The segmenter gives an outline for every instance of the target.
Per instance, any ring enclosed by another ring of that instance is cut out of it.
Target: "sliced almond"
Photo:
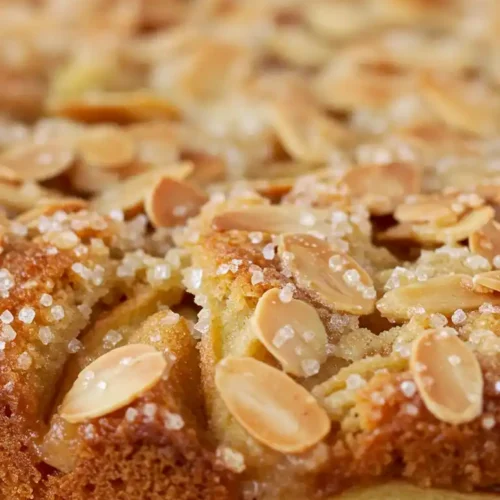
[[[89,165],[83,162],[78,162],[72,167],[68,173],[68,177],[71,182],[73,188],[83,193],[90,194],[102,193],[116,184],[126,179],[153,170],[151,167],[136,161],[118,168],[97,168]]]
[[[390,290],[377,302],[377,308],[384,317],[395,320],[407,320],[420,312],[428,314],[435,313],[450,315],[457,309],[470,310],[477,309],[485,302],[490,302],[496,305],[500,304],[500,297],[490,296],[486,297],[482,294],[473,291],[472,279],[469,275],[457,274],[435,277],[423,282],[415,283]]]
[[[145,198],[145,210],[152,224],[156,227],[170,227],[183,224],[187,219],[198,214],[202,206],[208,201],[208,197],[202,190],[187,182],[167,177],[160,177],[156,182]]]
[[[74,160],[74,152],[71,146],[55,140],[51,140],[41,144],[31,143],[19,144],[7,150],[0,155],[0,178],[16,181],[41,181],[53,178],[63,173],[70,167]]]
[[[59,199],[41,199],[36,206],[32,209],[22,213],[16,219],[16,221],[22,224],[29,224],[37,220],[42,216],[50,216],[60,211],[67,213],[77,212],[81,210],[85,210],[88,206],[88,202],[79,198],[63,198]]]
[[[13,184],[0,181],[0,204],[4,207],[17,212],[21,212],[32,209],[34,207],[43,199],[51,198],[56,199],[61,196],[54,191],[51,191],[36,183],[28,183],[21,185],[13,185]]]
[[[468,88],[466,83],[448,79],[443,80],[432,75],[425,75],[421,81],[421,91],[423,96],[431,106],[436,115],[449,125],[464,131],[481,135],[494,133],[498,128],[495,120],[497,115],[493,110],[495,104],[492,99],[493,95],[488,95],[483,92],[473,88],[473,84]]]
[[[106,126],[96,126],[85,131],[79,139],[77,143],[77,151],[83,161],[90,166],[102,168],[109,168],[113,169],[125,166],[133,161],[136,153],[136,147],[131,137],[122,130],[116,127]]]
[[[493,220],[491,220],[469,236],[469,247],[472,252],[487,258],[491,263],[497,255],[500,255],[500,224]]]
[[[298,284],[309,292],[324,305],[337,311],[348,312],[354,314],[370,314],[374,309],[376,294],[371,277],[359,265],[352,257],[335,249],[325,241],[308,234],[286,234],[282,236],[278,251],[284,267],[291,271]]]
[[[136,338],[144,329],[148,322],[153,320],[160,304],[169,306],[180,302],[183,291],[179,288],[173,287],[164,292],[149,287],[144,290],[139,289],[134,296],[120,303],[109,311],[97,316],[91,327],[78,338],[82,343],[82,349],[73,355],[71,363],[66,366],[63,377],[59,380],[60,384],[59,391],[61,398],[68,392],[80,373],[88,364],[114,349],[130,343],[149,343],[143,339]],[[154,347],[160,348],[157,342]],[[165,340],[163,335],[160,342]],[[150,337],[155,340],[155,335]]]
[[[389,164],[379,164],[355,167],[348,170],[342,179],[342,184],[346,185],[352,195],[366,205],[369,211],[375,215],[383,215],[392,213],[398,204],[402,202],[405,196],[420,193],[422,178],[421,169],[411,164],[399,163],[391,163]]]
[[[325,411],[319,405],[311,394],[287,375],[279,370],[255,359],[246,357],[230,357],[221,361],[216,367],[215,382],[218,391],[233,417],[256,439],[273,449],[285,453],[299,453],[313,446],[326,436],[330,429],[330,421]]]
[[[331,233],[333,227],[327,221],[328,215],[327,211],[315,209],[303,209],[299,207],[291,205],[261,205],[257,206],[250,206],[239,209],[224,212],[214,217],[212,225],[215,230],[222,231],[230,230],[261,231],[275,234],[299,232],[304,233],[311,231],[327,234]]]
[[[170,177],[174,179],[185,179],[192,171],[192,165],[189,163],[180,163],[160,168],[156,168],[135,176],[131,177],[116,185],[111,187],[93,199],[91,205],[95,210],[105,214],[109,213],[113,210],[121,210],[128,216],[134,215],[141,211],[146,197],[159,178]]]
[[[270,289],[259,300],[251,320],[252,328],[259,339],[281,364],[285,372],[301,377],[314,375],[318,373],[320,366],[326,359],[326,351],[327,337],[325,329],[317,312],[312,306],[300,300],[293,299],[287,303],[280,300],[280,289]]]
[[[325,116],[312,106],[298,102],[274,102],[270,109],[270,117],[271,123],[277,135],[285,150],[293,157],[299,160],[312,163],[326,161],[339,146],[345,144],[349,137],[348,131],[338,122]]]
[[[299,185],[305,175],[309,179],[314,179],[318,181],[318,186],[320,181],[328,181],[332,176],[332,170],[328,167],[315,168],[309,164],[299,164],[295,162],[281,162],[274,165],[265,165],[261,172],[257,171],[260,175],[241,182],[242,186],[258,193],[263,196],[272,200],[279,200]],[[212,184],[208,189],[214,192],[225,192],[230,193],[234,186],[234,182],[229,181],[222,183]],[[324,194],[330,197],[338,197],[339,201],[346,200],[345,207],[347,209],[350,205],[351,200],[342,194],[329,192]],[[322,193],[318,193],[318,202],[314,206],[332,206],[330,200],[323,205],[320,197]],[[296,200],[292,197],[288,197],[287,201],[292,203]],[[297,189],[295,193],[300,195]]]
[[[483,287],[487,291],[493,291],[500,292],[500,271],[488,271],[490,272],[479,273],[474,276],[473,281],[475,287],[482,287],[476,290],[478,291],[483,291]]]
[[[351,54],[339,52],[339,57],[334,58],[318,72],[312,83],[313,90],[318,99],[327,109],[348,111],[355,112],[362,108],[373,110],[378,114],[387,110],[396,100],[414,90],[413,78],[398,64],[359,64],[353,63]]]
[[[171,163],[178,160],[181,141],[181,133],[178,126],[174,123],[170,122],[145,122],[134,124],[128,127],[126,132],[131,138],[137,146],[139,161],[149,165],[158,165]]]
[[[394,214],[394,218],[401,223],[407,222],[416,223],[425,223],[429,222],[439,226],[446,225],[451,225],[457,223],[459,215],[451,208],[452,202],[444,199],[442,200],[420,200],[410,203],[404,203],[397,206]]]
[[[448,226],[440,226],[433,224],[416,224],[412,226],[412,230],[420,240],[428,242],[441,243],[449,243],[464,240],[487,224],[495,216],[495,212],[493,208],[489,206],[484,206],[472,210],[465,215],[455,224]]]
[[[473,352],[457,336],[429,331],[420,336],[413,344],[410,360],[410,368],[422,399],[428,410],[441,421],[453,424],[460,424],[472,421],[481,414],[483,403],[483,377],[479,363]]]
[[[488,202],[493,205],[498,205],[500,202],[500,177],[490,178],[489,177],[485,179],[479,181],[482,183],[473,186],[473,191],[483,198]]]
[[[126,406],[156,384],[164,373],[167,363],[163,355],[151,346],[140,344],[131,344],[113,350],[103,355],[84,369],[80,374],[70,390],[66,395],[59,410],[61,417],[71,423],[78,423],[86,420],[103,416]]]
[[[101,123],[106,122],[127,123],[163,119],[178,118],[178,110],[171,102],[157,95],[144,91],[122,92],[102,92],[94,93],[71,99],[53,101],[49,106],[49,110],[52,114],[88,123]]]
[[[193,172],[189,179],[191,181],[201,186],[205,186],[222,180],[226,177],[226,165],[224,161],[221,157],[203,152],[186,151],[182,153],[183,160],[193,162]]]
[[[308,31],[298,25],[279,27],[270,40],[270,52],[277,57],[295,66],[308,67],[316,67],[320,66],[326,62],[332,57],[333,51],[331,46],[326,43],[320,38],[316,37]]]
[[[331,2],[322,0],[322,1],[304,4],[303,8],[305,21],[311,27],[312,31],[323,37],[336,40],[348,39],[358,35],[366,29],[371,27],[374,20],[372,16],[357,4],[352,2]]]

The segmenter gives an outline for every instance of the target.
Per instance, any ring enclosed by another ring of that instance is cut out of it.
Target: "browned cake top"
[[[447,498],[441,487],[466,500],[500,488],[500,148],[500,4],[493,0],[182,0],[2,0],[0,16],[0,497],[12,499],[256,500],[360,498],[387,487],[400,500],[426,494]]]

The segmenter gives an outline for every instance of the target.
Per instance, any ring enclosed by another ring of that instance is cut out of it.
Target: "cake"
[[[500,8],[494,0],[87,0],[3,0],[0,13],[0,498],[11,500],[492,500],[500,495],[500,203],[499,145],[500,123]]]

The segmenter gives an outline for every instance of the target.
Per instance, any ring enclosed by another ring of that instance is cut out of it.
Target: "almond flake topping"
[[[410,359],[410,368],[422,399],[428,410],[441,421],[453,424],[467,423],[481,415],[483,403],[483,377],[479,363],[473,352],[455,335],[445,335],[433,330],[423,334],[414,342]]]
[[[120,209],[127,215],[132,216],[141,211],[144,203],[145,198],[151,189],[158,180],[163,177],[170,177],[176,179],[184,179],[191,173],[193,168],[190,163],[180,163],[163,167],[159,167],[131,177],[108,189],[92,200],[92,208],[100,213],[107,214],[114,210]]]
[[[286,234],[282,236],[278,250],[283,262],[283,266],[291,272],[299,285],[305,289],[324,305],[338,311],[349,312],[355,314],[368,314],[374,310],[376,294],[371,277],[359,265],[353,258],[346,254],[336,250],[326,242],[309,234]],[[283,258],[286,256],[293,256],[293,258]]]
[[[162,354],[149,345],[131,344],[113,350],[103,355],[82,370],[72,387],[65,397],[59,410],[61,417],[72,423],[77,423],[108,414],[127,405],[156,384],[162,376],[167,366],[167,362]]]
[[[300,453],[322,440],[330,430],[330,421],[326,413],[308,391],[283,372],[255,359],[247,357],[230,357],[221,361],[216,367],[215,384],[230,413],[246,431],[256,439],[273,449],[285,453]]]
[[[326,351],[327,337],[325,329],[318,314],[314,308],[305,302],[295,299],[285,302],[280,299],[280,290],[274,289],[267,291],[259,300],[251,321],[252,326],[258,338],[281,364],[285,372],[298,376],[310,376],[316,374],[320,366],[326,359]]]
[[[394,218],[402,223],[408,222],[415,223],[424,223],[428,222],[439,226],[455,224],[458,220],[458,213],[452,209],[452,200],[444,198],[440,199],[428,199],[431,197],[424,197],[411,202],[406,202],[398,206],[395,211]]]
[[[237,229],[252,232],[266,232],[276,234],[314,231],[323,234],[330,234],[332,229],[331,224],[327,222],[328,218],[328,211],[324,210],[300,208],[292,205],[260,205],[258,206],[250,206],[236,210],[226,211],[214,217],[212,223],[214,230],[223,231]]]
[[[87,123],[104,122],[112,122],[127,123],[160,119],[170,119],[178,115],[177,109],[166,99],[147,91],[115,92],[101,92],[89,93],[81,97],[62,100],[58,99],[49,104],[51,113]]]
[[[500,304],[500,296],[490,295],[486,296],[473,290],[473,279],[467,275],[457,274],[431,278],[424,282],[414,283],[388,291],[377,303],[377,307],[383,316],[395,320],[406,320],[411,318],[415,311],[420,310],[424,313],[440,313],[450,317],[458,308],[465,311],[479,308],[484,302],[488,301],[495,305]]]
[[[484,206],[472,210],[465,214],[457,223],[447,226],[439,226],[433,223],[425,224],[416,224],[412,226],[412,229],[418,237],[424,241],[445,243],[461,241],[467,238],[475,232],[482,228],[486,224],[494,217],[495,213],[493,208],[489,206]]]
[[[53,140],[40,144],[32,143],[16,145],[0,155],[0,178],[15,181],[41,181],[53,178],[63,173],[70,167],[74,160],[74,152],[72,148],[66,144]]]
[[[489,291],[500,292],[500,271],[491,271],[477,274],[473,277],[473,282],[476,287],[481,287],[477,290],[484,293],[484,291],[488,292]]]
[[[183,181],[167,177],[160,177],[153,186],[145,200],[145,210],[152,224],[156,227],[170,227],[182,224],[189,218],[197,214],[202,206],[209,200],[203,191],[195,186]]]
[[[77,198],[62,198],[60,199],[43,199],[39,201],[36,206],[29,210],[20,214],[15,220],[19,223],[29,225],[36,223],[41,216],[49,217],[53,215],[57,212],[73,213],[87,208],[88,204],[85,200]]]
[[[455,80],[439,78],[431,74],[425,74],[421,80],[421,94],[430,105],[437,116],[450,126],[466,132],[488,135],[497,131],[497,125],[495,121],[496,113],[491,111],[498,105],[493,99],[495,95],[484,96],[483,99],[471,99],[471,92],[466,83]]]
[[[284,148],[290,155],[299,160],[313,163],[325,161],[338,146],[346,143],[349,137],[347,129],[340,123],[332,119],[313,106],[303,102],[289,102],[285,99],[280,102],[274,102],[269,111],[271,124]]]
[[[134,143],[131,137],[119,128],[107,126],[96,126],[84,132],[78,141],[77,146],[77,150],[83,161],[90,166],[102,168],[119,168],[125,166],[133,161],[135,156],[136,150]]]
[[[491,263],[497,255],[500,255],[500,224],[493,220],[491,220],[469,236],[469,247],[472,252],[487,258]]]
[[[387,164],[378,164],[356,167],[348,170],[341,182],[348,187],[351,194],[365,204],[370,212],[376,215],[384,215],[393,212],[397,205],[402,202],[405,196],[419,193],[421,188],[422,173],[420,169],[413,165],[401,163],[391,163]]]

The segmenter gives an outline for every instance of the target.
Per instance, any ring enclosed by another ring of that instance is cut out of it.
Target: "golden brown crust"
[[[243,500],[368,499],[476,500],[483,490],[500,492],[500,224],[499,134],[500,130],[500,2],[454,0],[13,0],[0,0],[0,497],[9,500],[120,499]]]
[[[75,254],[68,250],[60,250],[55,254],[47,251],[49,245],[39,242],[4,237],[4,250],[0,257],[0,267],[9,274],[14,284],[0,300],[0,311],[12,314],[12,321],[3,325],[2,336],[4,348],[0,372],[2,419],[1,426],[3,453],[10,455],[4,481],[0,487],[29,497],[31,486],[41,478],[38,468],[39,458],[34,447],[43,429],[43,420],[50,407],[59,375],[68,356],[68,343],[75,338],[88,321],[77,307],[83,295],[91,306],[110,289],[106,283],[93,290],[83,287],[71,278],[71,265],[78,261]],[[51,314],[52,308],[40,305],[40,299],[43,293],[51,296],[54,304],[64,308],[64,317],[56,322]],[[45,324],[50,328],[52,338],[46,345],[41,341],[40,330]],[[20,320],[19,315],[23,308],[29,308],[35,315],[33,321],[25,322]],[[13,471],[11,464],[22,464],[22,473],[18,474]]]
[[[49,478],[47,498],[52,500],[81,499],[104,500],[110,498],[124,500],[128,498],[166,500],[179,498],[185,500],[233,499],[230,474],[217,466],[215,456],[200,439],[192,418],[177,405],[166,389],[158,390],[136,402],[132,407],[138,411],[138,418],[132,423],[125,418],[125,411],[120,411],[90,424],[82,425],[80,429],[81,446],[78,451],[78,459],[74,470],[68,474]],[[153,419],[144,416],[144,405],[154,403],[160,405],[162,410],[167,410],[182,416],[186,425],[182,430],[166,430],[160,410]]]
[[[335,426],[328,440],[327,460],[318,467],[322,471],[315,477],[313,473],[305,482],[314,484],[304,495],[321,492],[327,498],[355,484],[368,484],[389,478],[402,478],[423,487],[450,488],[463,491],[471,491],[492,488],[498,483],[498,462],[500,458],[500,442],[498,434],[479,418],[468,424],[453,426],[440,421],[428,411],[417,391],[411,398],[404,395],[400,387],[402,382],[413,380],[411,373],[404,371],[400,373],[379,373],[370,379],[366,387],[359,392],[353,410]],[[257,244],[251,242],[246,231],[227,231],[206,233],[191,249],[194,269],[202,270],[201,286],[195,291],[210,310],[210,327],[201,339],[201,357],[206,396],[212,419],[212,428],[218,438],[245,452],[248,463],[253,463],[251,447],[247,449],[240,431],[221,403],[213,382],[215,366],[223,357],[242,347],[234,339],[246,337],[247,324],[258,300],[268,288],[281,288],[290,281],[283,275],[279,258],[264,259],[263,248],[271,240],[265,232]],[[499,355],[481,356],[481,362],[486,383],[483,415],[497,421],[500,416],[500,397],[495,388],[499,367]],[[332,312],[323,310],[298,286],[294,292],[294,297],[312,303],[327,322]],[[277,363],[258,347],[245,351],[272,364]],[[262,272],[262,282],[252,283],[253,265]],[[394,391],[380,403],[377,397],[386,387],[394,387]],[[288,490],[288,485],[279,485],[279,495],[286,497],[298,493]],[[279,482],[271,471],[256,474],[264,474],[264,481]],[[291,477],[296,473],[289,465],[281,465]],[[238,264],[235,271],[225,269],[237,260]],[[359,423],[353,430],[349,422],[354,417]],[[267,458],[276,465],[275,459],[272,455]],[[256,473],[248,471],[249,478]]]
[[[0,408],[0,460],[3,465],[0,472],[0,495],[4,498],[13,498],[21,500],[34,499],[34,494],[40,486],[42,474],[36,465],[38,461],[33,444],[33,434],[26,432],[26,424],[18,417],[13,416],[7,405],[3,404]]]
[[[451,426],[436,419],[426,408],[418,394],[410,398],[404,395],[400,388],[403,381],[412,379],[409,373],[376,375],[360,395],[357,409],[362,418],[368,420],[367,429],[352,433],[339,431],[332,436],[331,459],[317,483],[329,495],[351,485],[374,481],[383,477],[403,478],[424,487],[451,488],[464,491],[485,490],[498,484],[498,465],[500,458],[500,437],[495,430],[485,428],[480,418],[470,423],[457,426]],[[485,412],[497,420],[500,415],[500,396],[494,386],[498,376],[499,358],[494,356],[481,358],[485,382]],[[374,403],[373,395],[388,387],[395,387],[395,391],[387,397],[382,405]],[[408,414],[407,405],[414,405],[417,410],[417,415]]]
[[[77,430],[76,442],[70,444],[77,458],[73,469],[68,474],[49,479],[48,499],[70,499],[91,498],[97,500],[106,498],[171,499],[178,498],[189,499],[234,498],[230,495],[233,480],[230,474],[218,464],[214,445],[206,434],[204,413],[201,406],[199,362],[194,340],[184,319],[180,318],[172,326],[165,323],[173,314],[168,311],[160,311],[146,319],[129,339],[131,343],[150,344],[165,352],[171,363],[164,380],[127,407],[100,418],[72,426]],[[59,424],[57,416],[53,423],[54,430]]]

